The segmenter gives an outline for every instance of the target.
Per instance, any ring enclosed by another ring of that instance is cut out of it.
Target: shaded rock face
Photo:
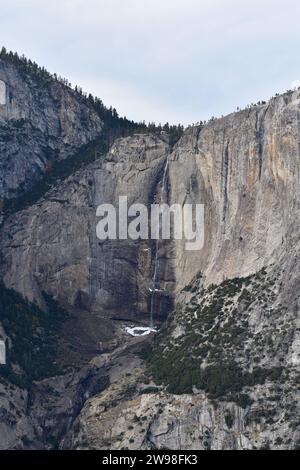
[[[10,384],[0,383],[0,450],[5,450],[15,448],[22,448],[35,439],[34,428],[31,419],[27,416],[26,412],[28,404],[28,392]]]
[[[13,449],[40,449],[51,448],[63,438],[73,421],[77,416],[87,399],[101,392],[108,384],[105,368],[100,366],[105,365],[105,359],[99,364],[91,364],[82,368],[79,372],[73,371],[61,376],[43,380],[32,385],[30,392],[8,383],[0,383],[0,450]]]
[[[106,157],[68,179],[64,184],[48,193],[44,199],[29,209],[10,218],[4,230],[2,250],[5,261],[4,276],[6,284],[20,292],[31,300],[41,301],[40,294],[43,289],[67,306],[87,310],[111,312],[116,316],[134,319],[149,318],[150,291],[153,265],[153,242],[149,241],[116,240],[100,241],[96,235],[96,227],[99,220],[96,216],[96,209],[101,204],[111,204],[118,208],[119,196],[128,196],[128,206],[134,203],[143,203],[149,208],[157,192],[168,153],[168,145],[158,138],[147,136],[137,136],[117,141]],[[169,285],[175,282],[168,272]]]
[[[100,135],[103,126],[102,122],[95,112],[79,101],[75,93],[70,89],[57,82],[53,82],[41,85],[33,78],[12,65],[0,60],[0,78],[1,88],[0,111],[0,198],[11,198],[32,187],[51,166],[54,161],[63,159],[71,155],[82,146],[88,143]]]

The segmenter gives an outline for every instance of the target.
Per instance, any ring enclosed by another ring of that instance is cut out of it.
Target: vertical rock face
[[[14,216],[7,222],[2,249],[7,265],[4,276],[5,282],[31,300],[39,300],[42,289],[57,298],[64,304],[90,310],[103,310],[135,318],[142,314],[149,315],[149,289],[151,285],[152,265],[152,246],[151,241],[114,240],[102,241],[96,237],[96,227],[99,220],[96,216],[96,209],[101,204],[111,204],[118,209],[119,196],[128,196],[128,206],[134,203],[141,203],[149,207],[155,196],[168,153],[168,145],[159,138],[141,135],[118,140],[106,157],[68,179],[64,184],[48,193],[43,201],[27,210]]]
[[[78,95],[66,86],[54,81],[40,83],[37,79],[4,60],[0,60],[0,198],[11,198],[32,187],[51,166],[54,161],[63,159],[71,155],[83,145],[87,144],[101,134],[103,124],[95,112],[79,100]]]
[[[205,248],[199,252],[186,252],[181,245],[177,245],[176,275],[179,289],[188,283],[200,269],[207,278],[207,283],[218,283],[227,277],[246,276],[277,260],[280,253],[286,249],[286,243],[297,234],[299,222],[299,115],[300,93],[296,91],[271,100],[268,105],[255,107],[213,122],[202,128],[189,128],[171,156],[170,174],[171,199],[175,202],[186,202],[201,203],[205,205]]]

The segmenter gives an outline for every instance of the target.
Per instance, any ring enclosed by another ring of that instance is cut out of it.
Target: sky
[[[300,84],[300,29],[299,25],[300,9],[300,0],[73,0],[0,0],[0,45],[27,56],[52,72],[61,75],[102,99],[106,106],[115,106],[120,115],[136,120],[189,124],[227,114],[250,103],[268,99],[275,94]]]

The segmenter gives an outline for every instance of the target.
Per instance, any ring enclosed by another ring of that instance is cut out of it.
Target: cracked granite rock
[[[74,154],[76,150],[101,135],[103,124],[97,114],[85,104],[79,100],[77,95],[69,88],[57,82],[52,82],[41,87],[37,80],[30,75],[20,71],[17,67],[0,59],[0,79],[5,85],[6,100],[0,103],[0,199],[9,199],[17,196],[29,189],[50,169],[53,162],[62,160]]]

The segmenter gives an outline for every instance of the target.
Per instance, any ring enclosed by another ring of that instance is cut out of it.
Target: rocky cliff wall
[[[58,82],[51,80],[42,83],[35,77],[20,70],[15,66],[3,60],[0,60],[0,78],[4,95],[0,105],[0,199],[12,198],[29,189],[41,178],[44,173],[50,170],[52,164],[71,155],[82,146],[88,143],[100,135],[103,127],[103,123],[95,112],[80,100],[74,91]]]
[[[37,293],[36,285],[48,289],[52,294],[67,299],[73,305],[79,293],[90,304],[95,302],[116,308],[116,297],[122,303],[134,287],[140,271],[144,271],[142,277],[151,277],[151,257],[154,251],[150,244],[123,242],[101,244],[95,237],[96,207],[101,203],[117,203],[119,195],[127,195],[129,204],[139,202],[149,205],[154,202],[161,184],[163,166],[168,158],[168,203],[200,203],[205,205],[205,246],[201,251],[191,252],[185,250],[185,242],[176,241],[165,257],[164,277],[166,288],[172,291],[174,280],[179,291],[201,271],[207,283],[219,283],[228,278],[247,276],[276,261],[297,234],[299,217],[299,91],[274,98],[269,104],[244,111],[210,123],[204,127],[189,128],[172,152],[163,140],[149,136],[137,136],[118,140],[105,159],[78,173],[50,192],[40,203],[13,217],[5,227],[3,251],[7,264],[5,279],[8,284],[31,298]],[[147,311],[145,290],[150,286],[145,281],[141,298],[141,310]],[[120,271],[128,279],[132,279],[132,285],[128,292],[128,283],[120,282]],[[26,268],[18,273],[19,263]],[[109,292],[113,284],[114,300]],[[125,262],[127,266],[125,270],[119,268]],[[129,295],[128,307],[134,296]],[[136,269],[141,262],[141,270]]]
[[[31,299],[42,303],[40,294],[43,289],[70,309],[78,309],[83,324],[89,313],[105,328],[107,317],[149,322],[149,288],[153,274],[155,247],[151,242],[101,242],[95,237],[97,204],[117,202],[118,196],[127,195],[130,203],[141,202],[147,205],[160,198],[163,175],[167,160],[166,195],[168,203],[200,203],[205,205],[205,246],[200,252],[187,252],[182,241],[160,245],[162,297],[168,299],[176,292],[176,309],[156,341],[160,363],[153,362],[159,374],[152,374],[127,351],[117,354],[110,365],[110,386],[103,392],[81,401],[75,412],[72,404],[69,416],[60,412],[59,418],[69,426],[59,445],[66,448],[214,448],[218,449],[295,448],[299,445],[298,415],[299,327],[299,90],[275,98],[268,103],[212,122],[203,127],[189,128],[173,150],[163,139],[147,135],[138,135],[117,141],[107,155],[53,188],[37,204],[8,218],[1,229],[2,271],[5,283]],[[48,416],[41,403],[41,396],[37,395],[31,426],[38,426],[41,436]],[[127,340],[121,325],[114,331],[117,341],[110,339],[110,350]],[[58,384],[59,396],[67,393]],[[53,420],[51,426],[56,429],[58,421]],[[55,387],[61,379],[53,379]]]
[[[280,253],[284,252],[291,239],[297,234],[299,223],[299,111],[300,97],[299,90],[273,99],[268,104],[243,111],[215,121],[202,128],[196,127],[188,129],[170,158],[170,179],[171,201],[201,203],[205,204],[205,248],[198,252],[186,252],[183,245],[177,244],[176,269],[176,277],[179,289],[188,283],[193,275],[201,271],[207,278],[207,283],[218,283],[227,278],[246,276],[279,259]]]
[[[149,208],[158,191],[169,149],[168,144],[156,137],[139,135],[129,138],[118,140],[105,158],[99,160],[83,171],[79,172],[51,191],[36,205],[9,218],[3,227],[2,250],[5,265],[3,269],[5,283],[32,300],[41,301],[40,292],[44,290],[67,306],[96,311],[112,312],[116,316],[127,317],[139,320],[145,315],[145,320],[149,319],[149,310],[151,281],[153,270],[153,244],[151,240],[143,242],[135,242],[131,240],[101,241],[96,236],[96,227],[99,220],[96,216],[96,210],[99,204],[112,204],[118,208],[119,196],[128,196],[128,205],[135,203],[143,203]],[[173,280],[171,271],[168,275],[169,286],[171,293]]]

